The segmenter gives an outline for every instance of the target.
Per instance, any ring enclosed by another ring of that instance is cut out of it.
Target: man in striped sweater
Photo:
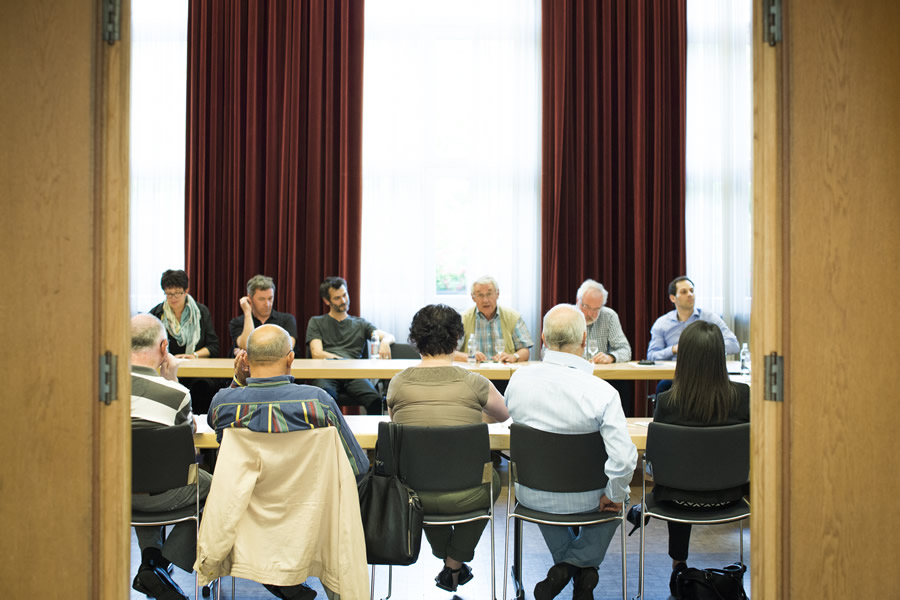
[[[154,428],[175,426],[187,423],[194,429],[194,420],[191,410],[191,398],[188,389],[178,383],[176,378],[177,360],[168,351],[168,338],[163,323],[153,315],[143,314],[131,318],[132,351],[131,358],[132,383],[131,412],[133,428]],[[134,527],[142,554],[142,561],[133,583],[134,589],[151,597],[163,600],[180,600],[187,597],[170,577],[167,569],[170,563],[191,573],[196,554],[196,530],[192,521],[175,525],[163,543],[161,526]],[[185,486],[157,494],[132,494],[132,507],[144,511],[167,511],[192,504],[195,500],[194,486]],[[204,499],[209,491],[211,476],[207,471],[199,470],[200,496]]]

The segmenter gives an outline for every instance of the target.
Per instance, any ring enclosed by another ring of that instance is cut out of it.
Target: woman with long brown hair
[[[718,326],[704,321],[697,321],[685,328],[680,337],[678,357],[672,388],[658,396],[653,421],[678,425],[699,427],[729,425],[750,422],[749,385],[729,381],[726,365],[724,339]],[[682,507],[700,510],[725,506],[740,501],[746,491],[743,487],[707,492],[694,492],[655,485],[653,492],[655,501],[675,503]],[[686,568],[691,530],[691,524],[667,522],[669,535],[669,554],[674,564],[669,586],[674,596],[674,583],[678,573]]]

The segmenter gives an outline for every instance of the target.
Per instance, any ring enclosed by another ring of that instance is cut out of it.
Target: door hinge
[[[764,399],[769,401],[780,402],[784,402],[784,388],[783,384],[784,376],[784,358],[773,352],[765,357],[764,390]]]
[[[774,47],[777,43],[782,41],[782,0],[763,0],[763,29],[765,40],[769,45]]]
[[[108,351],[105,354],[100,356],[99,365],[99,400],[106,405],[117,399],[117,356]]]
[[[120,27],[121,7],[120,0],[101,0],[101,19],[102,39],[111,45],[120,40]]]

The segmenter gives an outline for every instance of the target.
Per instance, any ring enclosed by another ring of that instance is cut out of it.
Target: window
[[[752,232],[752,90],[751,5],[749,1],[723,2],[716,0],[690,0],[687,10],[688,41],[687,60],[686,185],[686,247],[688,274],[696,284],[697,306],[721,314],[741,341],[749,341],[749,323],[751,302]]]
[[[130,151],[130,238],[131,314],[146,312],[164,299],[158,282],[164,270],[184,268],[185,156],[187,46],[187,0],[159,0],[152,2],[133,2],[132,7]]]
[[[520,311],[533,335],[538,321],[540,285],[540,2],[522,1],[432,3],[397,1],[367,2],[365,20],[362,277],[360,296],[363,314],[375,324],[404,341],[413,313],[426,304],[441,302],[462,310],[472,305],[469,293],[472,282],[483,275],[494,275],[501,287],[500,303]]]

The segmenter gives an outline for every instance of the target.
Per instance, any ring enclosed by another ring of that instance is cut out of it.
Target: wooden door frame
[[[787,195],[787,123],[785,119],[788,92],[784,41],[772,47],[764,40],[762,2],[753,2],[753,95],[754,117],[753,178],[753,270],[751,326],[751,353],[755,357],[751,391],[751,493],[753,514],[751,518],[751,584],[754,596],[765,598],[787,598],[789,589],[787,520],[790,498],[787,482],[789,475],[787,414],[783,404],[765,400],[764,357],[774,353],[784,356],[789,284],[789,274],[786,260],[789,222]]]
[[[131,499],[130,356],[129,262],[129,161],[131,13],[129,0],[121,0],[120,40],[112,44],[97,39],[95,44],[94,111],[94,133],[95,261],[94,270],[98,293],[97,330],[94,337],[94,355],[97,359],[107,351],[118,357],[116,377],[118,384],[117,398],[108,406],[98,403],[94,440],[94,462],[98,475],[94,482],[95,589],[99,598],[125,598],[130,594],[130,564],[131,542],[130,521]]]

